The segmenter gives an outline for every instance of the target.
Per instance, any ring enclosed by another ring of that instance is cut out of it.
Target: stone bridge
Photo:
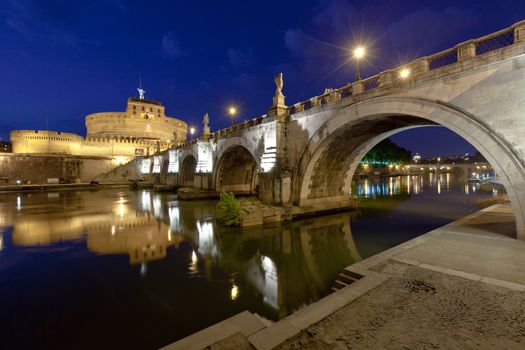
[[[278,83],[272,106],[266,115],[211,133],[206,124],[201,139],[191,141],[152,157],[138,160],[134,163],[144,175],[153,174],[161,183],[179,186],[192,186],[203,189],[257,194],[263,202],[293,207],[302,212],[320,211],[352,206],[350,191],[352,177],[362,157],[378,142],[400,131],[423,126],[440,125],[453,131],[472,144],[490,163],[499,175],[510,197],[517,223],[518,238],[525,239],[525,20],[506,29],[475,40],[470,40],[435,55],[420,58],[405,65],[353,83],[290,106],[285,105],[284,96]]]

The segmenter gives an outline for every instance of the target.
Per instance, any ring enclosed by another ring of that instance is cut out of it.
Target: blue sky
[[[274,90],[273,73],[284,72],[286,103],[291,104],[319,94],[327,87],[338,87],[352,81],[355,74],[348,60],[348,49],[358,42],[365,42],[369,48],[369,59],[362,69],[363,77],[474,38],[499,30],[525,18],[525,1],[393,1],[379,0],[357,1],[328,0],[276,1],[197,1],[25,0],[5,0],[0,3],[0,102],[3,108],[0,120],[0,137],[6,141],[10,129],[45,129],[47,124],[49,129],[85,134],[84,118],[88,113],[124,110],[127,97],[137,95],[139,71],[147,98],[164,102],[168,113],[200,128],[203,114],[209,112],[212,130],[228,126],[226,108],[230,103],[239,106],[239,120],[256,117],[267,112]],[[460,153],[471,150],[470,146],[446,131],[433,128],[394,137],[397,143],[426,155]],[[439,148],[432,146],[429,137],[441,140]]]

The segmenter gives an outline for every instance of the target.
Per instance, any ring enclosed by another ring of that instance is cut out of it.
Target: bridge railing
[[[448,75],[451,71],[445,68],[464,61],[481,57],[498,50],[503,50],[516,44],[525,44],[525,21],[521,21],[510,27],[488,35],[461,43],[454,47],[429,56],[419,58],[402,66],[381,72],[371,77],[344,86],[336,89],[328,89],[321,95],[313,97],[305,101],[298,102],[288,108],[288,116],[311,109],[333,103],[340,100],[356,97],[394,86],[400,86],[415,79],[419,81],[428,77],[432,79],[440,75]],[[235,133],[262,123],[267,114],[259,117],[247,120],[227,128],[212,133],[211,137],[215,139]],[[199,139],[195,139],[178,145],[177,148],[182,148],[195,144]],[[406,79],[400,79],[400,73],[406,68],[410,73]],[[429,71],[435,73],[428,76]],[[510,51],[510,55],[516,54]]]
[[[454,64],[478,57],[497,50],[501,50],[512,45],[525,42],[525,21],[521,21],[510,27],[477,39],[470,40],[457,45],[454,47],[429,56],[419,58],[400,67],[385,71],[371,77],[349,84],[337,89],[330,90],[322,95],[313,97],[306,101],[296,103],[288,109],[289,115],[299,113],[312,108],[339,100],[349,98],[353,98],[359,95],[381,88],[386,88],[401,84],[400,73],[403,69],[408,69],[410,75],[402,80],[409,81],[415,78],[421,78],[430,71],[434,71],[438,72],[441,68],[450,66]],[[449,73],[448,69],[444,69],[440,71],[444,75]],[[432,78],[437,77],[432,74]]]

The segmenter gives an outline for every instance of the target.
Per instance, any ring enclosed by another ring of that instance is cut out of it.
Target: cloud
[[[450,41],[464,33],[472,32],[478,24],[480,16],[473,11],[454,7],[450,7],[440,11],[436,10],[424,9],[417,10],[403,17],[389,26],[387,31],[390,41],[400,50],[414,49],[423,54],[433,53],[432,50],[443,49],[442,45],[450,44]],[[469,39],[468,35],[465,39]]]
[[[250,47],[245,50],[232,48],[228,48],[227,53],[228,59],[231,65],[235,68],[245,67],[250,66],[256,63],[256,57],[253,52],[253,51]]]
[[[101,45],[98,41],[89,37],[75,33],[73,29],[79,17],[83,16],[90,5],[87,1],[72,2],[53,0],[49,2],[41,2],[33,0],[22,1],[8,0],[0,13],[8,27],[17,32],[22,36],[29,40],[45,40],[55,44],[65,44],[71,46],[77,46],[80,44]]]
[[[167,32],[162,36],[161,43],[161,50],[164,56],[171,59],[180,57],[184,54],[180,48],[178,40],[173,32]]]

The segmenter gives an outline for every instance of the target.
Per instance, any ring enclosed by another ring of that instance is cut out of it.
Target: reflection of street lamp
[[[357,81],[361,80],[360,73],[360,64],[359,66],[360,61],[365,55],[365,48],[361,46],[357,47],[353,50],[353,57],[355,58],[356,62],[356,81]]]
[[[191,140],[193,140],[193,136],[195,132],[195,128],[194,127],[190,127]]]
[[[235,115],[237,112],[236,108],[232,106],[230,106],[228,110],[228,111],[230,118],[231,121],[230,126],[233,126],[233,122]]]

